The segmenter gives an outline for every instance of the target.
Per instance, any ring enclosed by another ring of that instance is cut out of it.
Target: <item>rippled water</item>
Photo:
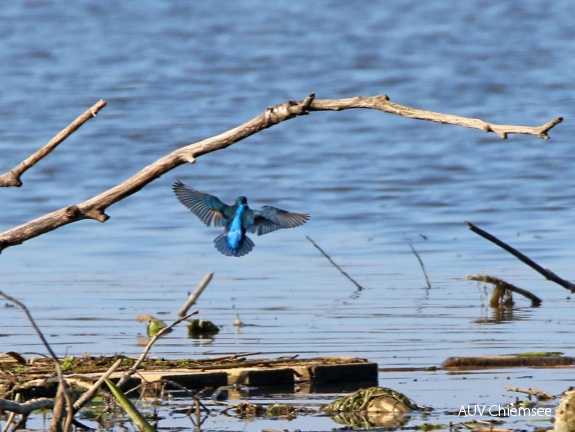
[[[319,99],[386,93],[392,101],[413,107],[474,117],[501,124],[540,125],[560,115],[566,120],[550,132],[549,142],[526,136],[511,136],[506,140],[474,130],[422,122],[364,110],[312,114],[286,122],[173,171],[106,211],[112,218],[104,224],[88,221],[76,223],[2,252],[1,260],[2,290],[25,302],[59,355],[139,353],[138,337],[146,330],[134,317],[145,312],[169,321],[205,273],[216,273],[197,305],[201,315],[222,327],[213,340],[190,340],[183,326],[155,345],[154,356],[193,357],[252,351],[266,355],[354,355],[374,360],[382,366],[435,366],[450,356],[545,350],[573,354],[573,312],[568,293],[466,229],[464,221],[472,221],[568,279],[573,278],[573,170],[571,166],[574,50],[571,2],[328,2],[272,4],[261,2],[118,2],[84,0],[71,6],[32,1],[6,3],[0,12],[0,119],[1,172],[8,171],[99,99],[106,99],[108,106],[23,177],[24,187],[2,189],[2,231],[64,206],[83,201],[115,185],[176,148],[222,132],[256,116],[268,106],[315,93]],[[312,215],[309,223],[300,228],[253,238],[257,248],[240,260],[222,256],[212,247],[219,230],[206,228],[176,201],[169,186],[177,179],[231,202],[238,195],[247,195],[253,207],[267,204]],[[452,409],[483,395],[511,399],[489,374],[461,377],[438,372],[433,374],[381,374],[382,385],[399,388],[419,403]],[[523,298],[503,320],[488,308],[488,296],[467,274],[493,274],[543,297],[543,307],[534,310]],[[44,351],[19,309],[3,308],[0,351]],[[505,371],[511,385],[539,385],[556,394],[569,385],[566,371]],[[309,236],[365,288],[360,294],[305,238]],[[422,256],[431,284],[430,290],[410,245]],[[248,326],[238,330],[232,325],[237,313]],[[445,389],[444,405],[437,402],[437,387]]]

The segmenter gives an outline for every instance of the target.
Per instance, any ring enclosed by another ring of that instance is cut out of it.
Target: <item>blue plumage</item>
[[[247,198],[243,196],[237,198],[234,205],[227,205],[214,196],[191,188],[178,181],[172,186],[178,200],[208,226],[224,226],[224,232],[214,239],[215,246],[223,255],[239,257],[251,252],[255,244],[246,235],[245,231],[261,235],[280,229],[297,227],[309,220],[309,215],[290,212],[270,206],[264,206],[256,210],[250,209],[247,203]]]

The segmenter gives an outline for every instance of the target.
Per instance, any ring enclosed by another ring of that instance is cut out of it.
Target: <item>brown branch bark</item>
[[[33,166],[39,161],[47,155],[69,136],[78,129],[86,122],[92,118],[97,116],[98,111],[106,105],[105,100],[100,100],[85,112],[78,117],[45,145],[10,171],[0,176],[0,187],[7,187],[12,186],[19,187],[22,185],[21,178],[22,174]]]
[[[104,223],[108,218],[104,211],[113,204],[135,193],[157,178],[184,163],[193,163],[198,157],[227,147],[267,128],[301,115],[306,115],[313,111],[337,111],[355,108],[374,109],[406,117],[475,128],[486,131],[493,131],[504,139],[510,133],[530,134],[542,138],[548,138],[547,131],[563,120],[558,118],[540,127],[494,125],[480,120],[419,110],[389,102],[388,98],[384,95],[333,100],[315,100],[315,95],[311,94],[303,100],[298,102],[289,101],[266,109],[263,113],[243,124],[221,134],[181,148],[161,158],[122,183],[84,202],[66,207],[50,213],[0,234],[0,251],[12,246],[18,245],[28,240],[73,222],[85,219],[93,219]]]

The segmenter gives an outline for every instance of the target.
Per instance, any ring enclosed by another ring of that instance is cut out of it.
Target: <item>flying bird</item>
[[[234,205],[226,205],[216,197],[207,193],[199,191],[187,186],[180,181],[176,181],[173,185],[174,192],[179,201],[201,220],[207,226],[224,227],[224,232],[214,239],[215,246],[223,255],[238,257],[245,255],[253,249],[254,244],[250,238],[246,236],[246,231],[260,235],[266,234],[279,229],[292,228],[302,225],[309,219],[309,215],[290,212],[270,206],[264,206],[256,210],[250,209],[245,196],[237,197]]]

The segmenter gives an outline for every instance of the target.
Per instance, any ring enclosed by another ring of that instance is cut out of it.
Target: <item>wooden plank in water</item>
[[[190,389],[199,389],[209,387],[218,387],[228,385],[228,375],[224,372],[209,372],[187,371],[182,370],[174,371],[167,370],[165,371],[144,371],[140,372],[131,379],[134,380],[139,376],[144,380],[151,383],[163,380],[169,380]],[[129,383],[126,387],[132,387]],[[121,375],[119,372],[118,377]]]
[[[228,385],[235,384],[240,384],[248,386],[268,386],[293,385],[295,381],[294,378],[294,370],[291,368],[272,369],[268,368],[248,368],[246,369],[232,370],[228,372]]]
[[[488,368],[528,367],[555,367],[575,364],[575,358],[557,355],[547,356],[509,355],[503,356],[490,356],[468,357],[451,357],[445,360],[442,364],[442,369],[457,370]]]
[[[376,363],[351,363],[349,364],[344,364],[328,365],[318,364],[310,366],[310,377],[313,382],[320,383],[338,382],[351,380],[358,381],[377,381],[378,375],[378,367]]]

